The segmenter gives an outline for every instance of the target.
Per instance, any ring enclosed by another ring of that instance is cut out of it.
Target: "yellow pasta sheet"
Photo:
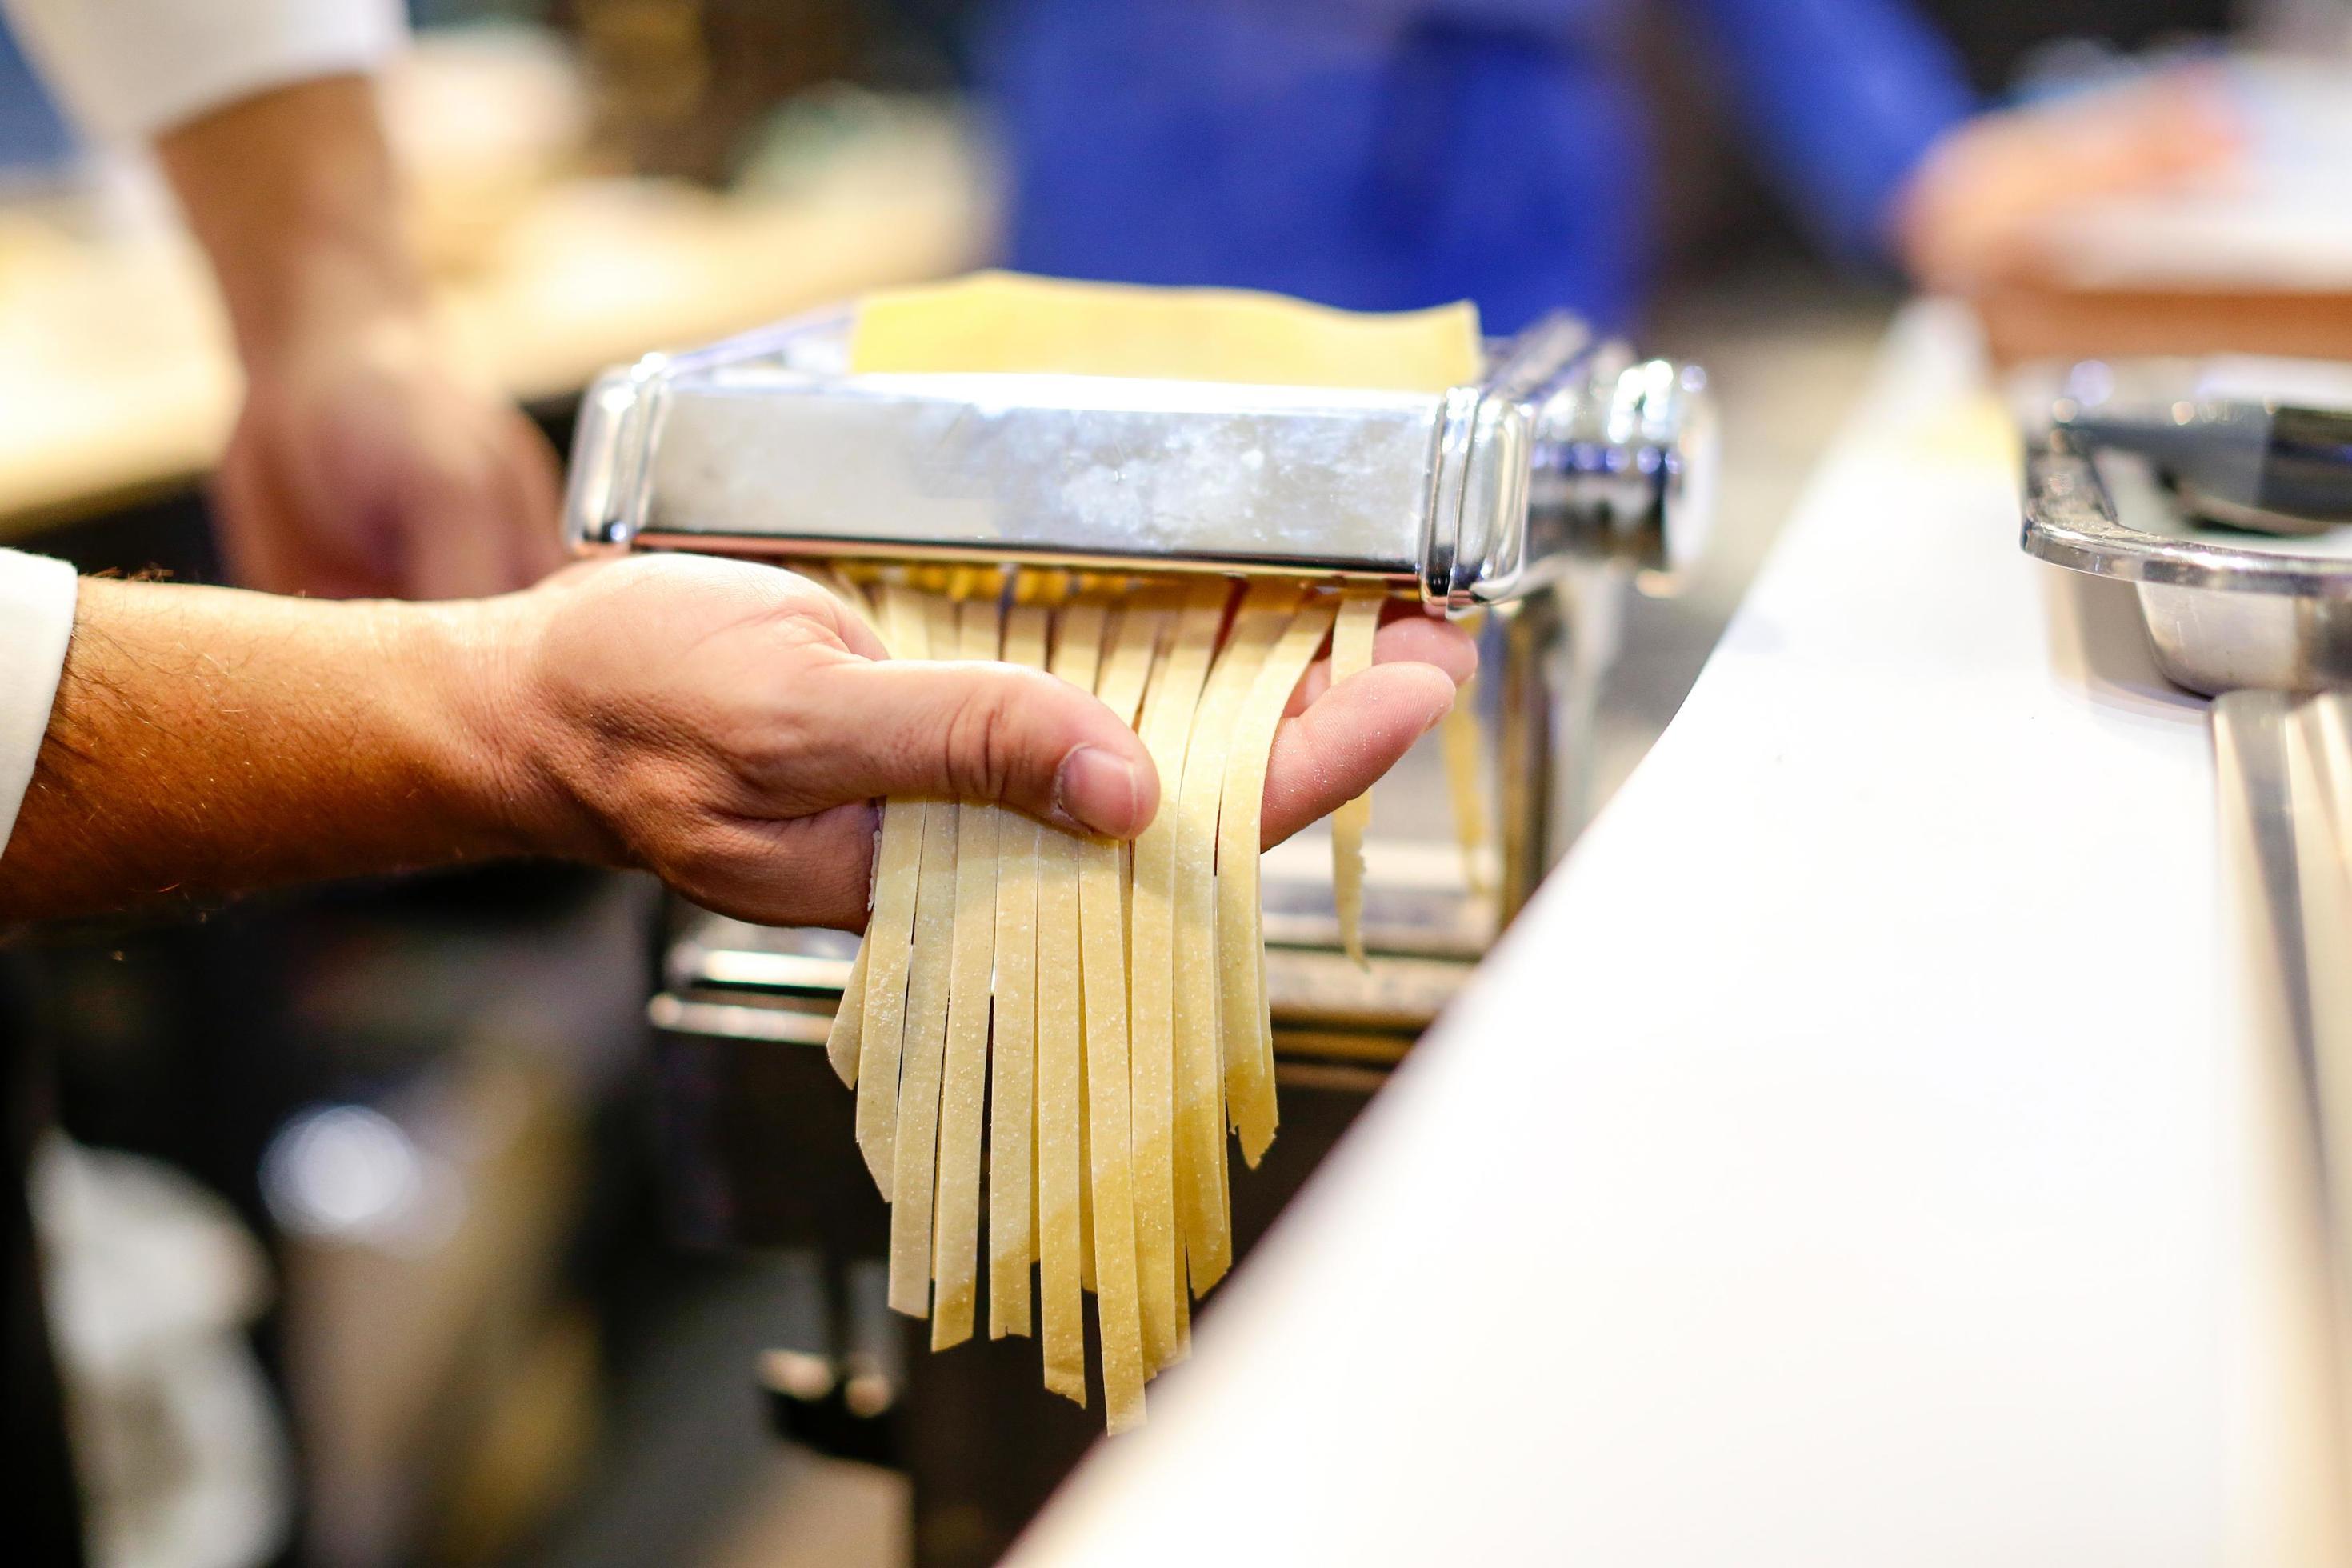
[[[1388,315],[1342,311],[1277,295],[1230,289],[1179,289],[1064,280],[993,270],[945,283],[877,292],[864,299],[853,333],[850,363],[859,373],[1044,373],[1438,393],[1476,379],[1483,363],[1477,313],[1469,302]]]

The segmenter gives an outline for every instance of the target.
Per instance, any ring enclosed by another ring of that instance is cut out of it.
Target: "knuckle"
[[[960,697],[948,718],[943,735],[946,751],[946,781],[957,797],[992,800],[1003,798],[1012,782],[1017,753],[1014,737],[1017,707],[1011,682],[997,679],[975,682]]]

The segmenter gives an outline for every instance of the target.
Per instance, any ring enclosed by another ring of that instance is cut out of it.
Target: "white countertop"
[[[1147,1429],[1100,1448],[1015,1554],[1017,1563],[2194,1563],[2286,1560],[2296,1475],[2312,1473],[2293,1394],[2317,1377],[2293,1331],[2307,1305],[2262,1190],[2276,1175],[2258,1121],[2265,1083],[2235,977],[2204,704],[2166,689],[2148,666],[2126,592],[2029,562],[2016,548],[2015,466],[1962,317],[1920,306],[1897,323],[1880,372],[1680,715],[1449,1016],[1349,1135],[1203,1324],[1193,1360],[1154,1385]]]

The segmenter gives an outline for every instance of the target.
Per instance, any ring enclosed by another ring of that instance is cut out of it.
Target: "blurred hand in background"
[[[2043,270],[2042,245],[2051,223],[2069,207],[2090,200],[2161,194],[2211,177],[2233,164],[2242,153],[2242,132],[2218,79],[2191,70],[2050,103],[1984,114],[1959,123],[1933,145],[1916,169],[1895,206],[1895,246],[1907,270],[1924,289],[1969,295],[2032,279]]]
[[[402,223],[398,187],[368,79],[341,74],[268,89],[204,115],[159,136],[156,150],[220,284],[247,382],[246,401],[217,473],[215,500],[224,554],[239,582],[268,591],[332,596],[471,597],[526,585],[558,564],[556,459],[542,436],[515,407],[464,373],[437,335]]]

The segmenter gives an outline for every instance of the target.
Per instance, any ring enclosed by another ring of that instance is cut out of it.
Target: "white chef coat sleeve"
[[[25,52],[88,129],[109,139],[143,139],[261,90],[321,76],[373,69],[401,42],[405,24],[399,0],[0,0]]]
[[[48,723],[75,616],[78,580],[73,568],[65,562],[0,549],[0,854],[4,854]]]

